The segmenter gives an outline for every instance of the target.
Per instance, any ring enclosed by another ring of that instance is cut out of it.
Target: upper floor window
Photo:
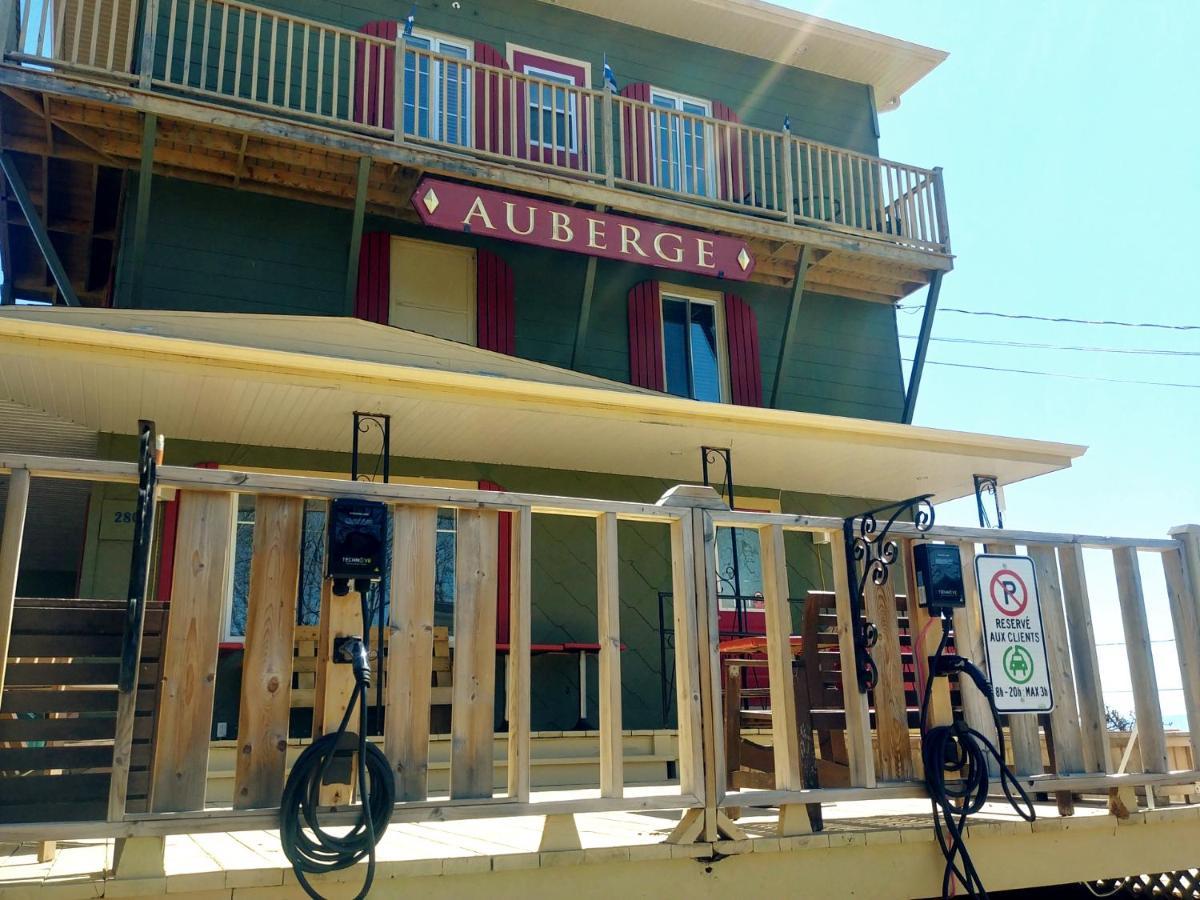
[[[587,156],[589,102],[581,90],[590,87],[590,66],[584,62],[534,49],[509,45],[509,62],[512,69],[531,78],[517,83],[519,109],[517,126],[518,136],[517,156],[577,169],[586,164]]]
[[[471,142],[471,105],[470,68],[451,60],[444,60],[420,51],[467,60],[472,60],[472,46],[467,42],[433,33],[415,33],[406,38],[407,45],[415,49],[405,51],[404,128],[406,133],[447,143],[468,146]]]
[[[400,328],[472,345],[476,344],[476,318],[477,268],[476,253],[471,248],[393,236],[390,240],[390,288],[388,323]]]
[[[720,403],[725,397],[723,363],[725,356],[720,306],[716,298],[674,292],[664,287],[662,293],[663,352],[666,391],[677,396]]]
[[[651,104],[657,108],[654,113],[652,126],[655,182],[658,186],[683,193],[710,196],[713,182],[711,141],[711,128],[701,117],[711,117],[712,107],[709,101],[655,89],[651,89]]]
[[[556,85],[574,86],[569,76],[527,65],[525,73],[550,83],[530,82],[529,89],[528,116],[530,141],[533,146],[574,153],[578,151],[578,103],[574,93],[557,87]]]

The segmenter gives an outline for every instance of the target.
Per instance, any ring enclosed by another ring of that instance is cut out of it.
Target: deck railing
[[[898,163],[774,131],[521,72],[406,43],[401,29],[392,27],[389,36],[354,31],[236,0],[0,0],[0,16],[14,13],[15,38],[4,35],[8,60],[136,82],[143,89],[185,94],[300,119],[395,142],[413,142],[447,152],[543,170],[750,215],[864,236],[925,251],[949,253],[950,244],[941,171]],[[140,22],[140,49],[133,47]]]
[[[653,809],[687,811],[675,838],[686,841],[737,829],[719,814],[728,807],[779,806],[781,830],[803,829],[800,804],[924,795],[906,702],[895,595],[905,592],[912,653],[924,658],[939,638],[917,603],[911,565],[867,596],[866,612],[879,628],[877,687],[868,695],[858,692],[841,519],[730,511],[707,488],[675,488],[656,504],[635,503],[163,466],[158,486],[178,493],[177,543],[189,551],[173,555],[171,611],[159,658],[159,694],[149,766],[149,812],[130,812],[125,805],[132,723],[118,720],[145,713],[144,702],[119,704],[107,821],[0,824],[0,840],[273,828],[284,775],[303,500],[353,496],[386,502],[394,522],[384,749],[398,777],[397,821]],[[1004,719],[1015,770],[1030,788],[1059,794],[1064,812],[1077,792],[1128,792],[1194,785],[1200,772],[1170,771],[1141,579],[1142,558],[1158,556],[1165,574],[1195,760],[1200,739],[1200,529],[1185,529],[1170,539],[1150,540],[940,527],[926,534],[897,524],[902,560],[909,561],[915,540],[957,544],[967,573],[979,545],[1002,553],[1024,548],[1036,566],[1056,708],[1048,716],[1010,715]],[[534,517],[586,517],[595,527],[595,568],[580,567],[595,579],[599,667],[599,777],[589,792],[566,799],[541,797],[530,786],[532,527]],[[678,784],[628,791],[623,777],[621,645],[620,522],[659,526],[670,554],[675,683],[679,738]],[[726,775],[718,622],[716,529],[755,529],[760,539],[773,759],[772,788],[730,789]],[[829,546],[840,670],[849,787],[807,787],[801,769],[802,729],[790,683],[794,638],[789,596],[788,552],[813,553],[804,536]],[[233,808],[214,808],[205,793],[221,610],[228,599],[238,494],[257,495]],[[1083,557],[1096,549],[1111,555],[1137,714],[1141,771],[1115,774],[1105,729],[1104,700]],[[427,778],[437,509],[458,509],[450,790],[446,797],[430,797]],[[0,551],[0,661],[5,653],[31,478],[135,483],[136,467],[126,463],[9,455],[0,459],[10,485]],[[330,660],[332,639],[359,631],[357,603],[323,592],[317,671],[316,731],[337,721],[353,675]],[[493,705],[497,653],[507,651],[507,788],[493,791]],[[506,649],[496,639],[497,539],[502,526],[509,530],[511,615]],[[979,598],[969,575],[967,605],[955,618],[957,651],[983,663]],[[964,719],[987,735],[993,728],[986,698],[965,685],[959,692]],[[949,687],[941,684],[932,696],[931,723],[951,718]],[[329,802],[345,802],[350,792],[333,787]],[[0,742],[7,721],[0,692]]]

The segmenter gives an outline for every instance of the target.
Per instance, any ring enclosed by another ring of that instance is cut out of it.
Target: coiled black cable
[[[969,661],[959,656],[946,654],[952,621],[948,612],[942,612],[942,638],[930,662],[921,709],[922,754],[926,783],[933,807],[936,840],[946,861],[942,885],[943,899],[953,896],[955,878],[972,897],[987,898],[987,893],[964,841],[964,831],[969,816],[980,811],[988,798],[989,784],[988,767],[989,757],[997,761],[1000,773],[1000,786],[1012,807],[1025,821],[1034,821],[1036,814],[1029,796],[1005,763],[1003,729],[987,676]],[[927,719],[934,679],[953,672],[967,676],[987,698],[996,730],[997,742],[994,746],[987,737],[960,720],[949,725],[928,727]],[[958,776],[947,782],[947,774]]]
[[[367,691],[371,676],[366,642],[357,638],[357,643],[349,645],[355,674],[355,688],[337,730],[316,740],[300,755],[289,774],[281,799],[280,826],[282,847],[306,893],[314,900],[324,900],[308,881],[308,875],[338,871],[368,858],[366,879],[355,900],[366,897],[374,880],[377,844],[388,826],[395,801],[395,783],[390,764],[381,750],[367,740]],[[319,794],[326,772],[337,755],[356,706],[359,713],[357,741],[357,784],[361,805],[358,819],[347,834],[340,836],[329,833],[321,825],[319,817]],[[368,622],[365,593],[360,592],[364,624]]]

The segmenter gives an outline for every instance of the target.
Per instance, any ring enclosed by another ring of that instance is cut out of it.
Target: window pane
[[[693,388],[693,399],[720,402],[721,398],[719,365],[717,353],[717,338],[715,322],[715,307],[707,304],[695,303],[690,305],[691,313],[691,341]]]
[[[238,509],[236,523],[232,610],[227,637],[234,638],[244,637],[246,630],[250,568],[253,547],[254,513],[254,496],[240,495],[238,501]]]
[[[326,507],[324,501],[310,500],[305,503],[303,519],[301,559],[297,624],[312,626],[319,624],[320,605],[324,574],[324,547],[326,531]]]
[[[456,557],[456,511],[452,509],[441,509],[438,514],[436,540],[434,618],[434,626],[446,626],[452,636],[454,632],[454,612]]]
[[[689,382],[686,340],[687,302],[664,298],[662,304],[665,366],[666,370],[666,389],[668,393],[683,397],[689,397]]]

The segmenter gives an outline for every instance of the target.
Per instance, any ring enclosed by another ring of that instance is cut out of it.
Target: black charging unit
[[[928,660],[928,672],[921,703],[920,728],[926,785],[932,802],[936,839],[946,860],[942,888],[943,899],[954,896],[956,878],[971,897],[988,897],[965,843],[967,817],[981,810],[989,795],[989,760],[998,766],[1000,787],[1011,805],[1024,820],[1033,821],[1036,815],[1027,793],[1006,765],[1002,724],[986,674],[959,653],[948,652],[956,608],[969,615],[960,549],[956,544],[915,544],[913,554],[919,605],[941,621],[942,636],[934,654]],[[969,680],[988,700],[997,738],[996,745],[960,718],[947,725],[928,726],[927,717],[935,678],[957,676],[961,693]],[[914,653],[920,653],[920,640],[914,641]]]
[[[306,893],[315,900],[322,900],[306,876],[344,869],[368,858],[366,880],[357,898],[365,898],[374,880],[376,845],[389,824],[395,800],[395,782],[391,767],[381,749],[367,741],[367,690],[371,681],[370,656],[364,635],[336,638],[332,650],[333,662],[353,665],[356,685],[337,730],[314,741],[298,758],[290,773],[281,799],[280,834],[282,848]],[[388,508],[381,502],[352,498],[338,498],[329,506],[326,575],[336,596],[346,596],[352,589],[359,594],[364,634],[369,622],[367,595],[373,582],[381,580],[385,566]],[[336,835],[322,828],[319,818],[320,792],[323,783],[343,783],[355,775],[360,803],[358,819],[346,834]],[[357,705],[359,730],[355,734],[347,728]]]

